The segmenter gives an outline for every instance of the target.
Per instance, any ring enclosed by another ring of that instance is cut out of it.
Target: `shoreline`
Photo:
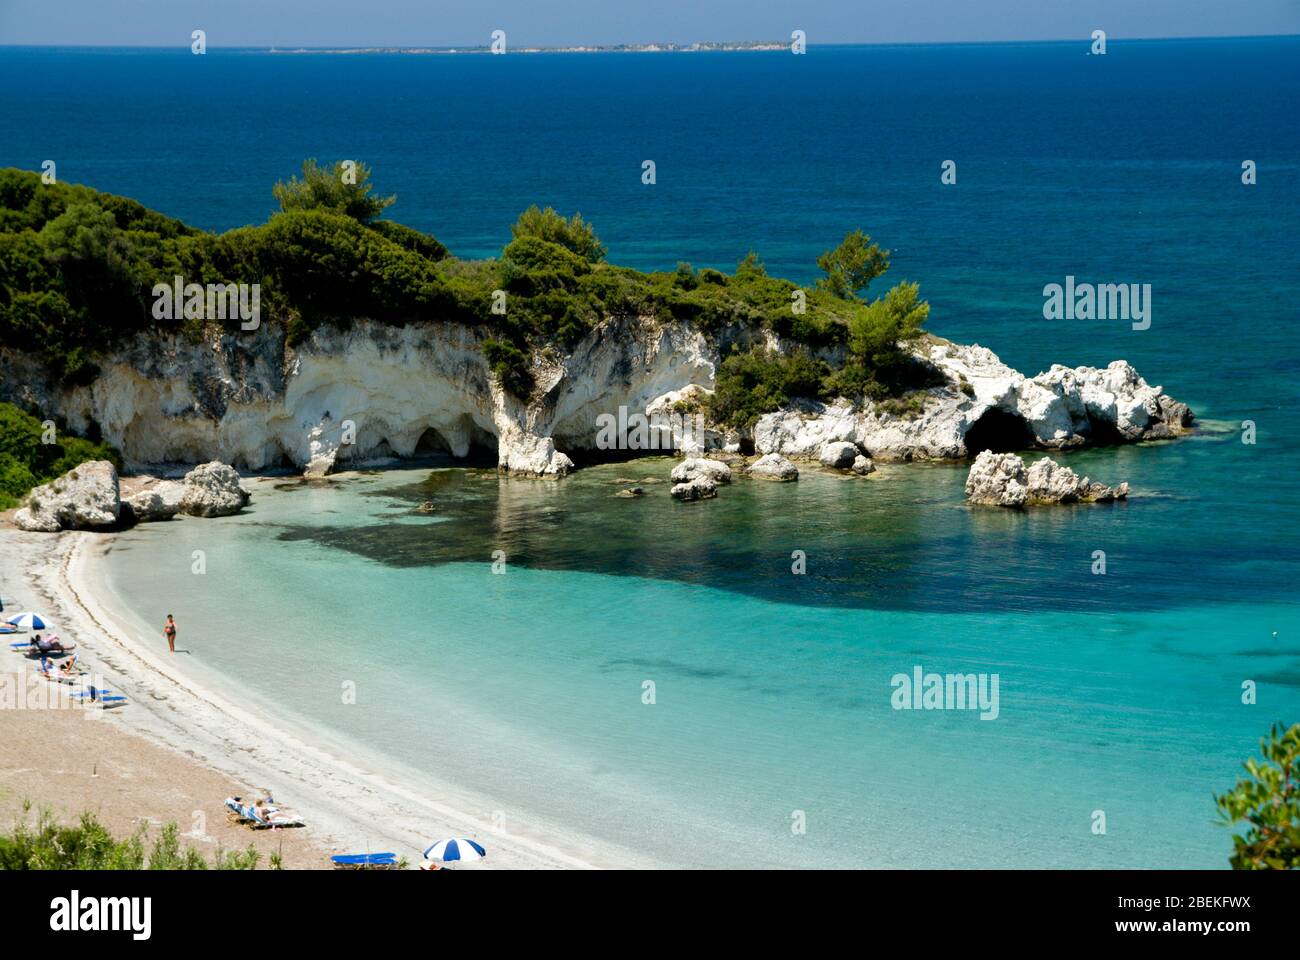
[[[416,864],[426,844],[449,835],[480,839],[490,854],[477,868],[591,869],[626,865],[624,857],[580,836],[560,838],[495,830],[487,818],[469,814],[450,788],[429,791],[372,768],[364,759],[346,757],[323,736],[297,730],[191,675],[164,653],[132,639],[131,616],[110,606],[108,588],[94,561],[111,547],[115,534],[68,531],[57,534],[27,534],[8,526],[0,530],[0,566],[17,581],[4,594],[18,595],[49,618],[63,638],[74,640],[88,668],[114,691],[126,694],[130,702],[103,719],[118,726],[115,736],[142,740],[210,773],[230,778],[230,791],[203,804],[205,815],[224,819],[223,799],[233,793],[273,788],[275,796],[307,821],[307,828],[289,832],[310,838],[321,850],[321,867],[328,867],[327,853],[388,849]],[[35,672],[29,660],[13,657],[5,672]],[[57,747],[46,742],[38,745],[44,756]],[[63,799],[73,808],[81,798]],[[36,806],[50,798],[31,797]],[[86,796],[85,810],[94,806]]]

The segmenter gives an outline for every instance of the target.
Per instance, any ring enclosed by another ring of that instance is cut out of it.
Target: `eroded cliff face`
[[[12,355],[0,394],[51,417],[63,417],[74,432],[87,432],[93,425],[123,454],[128,470],[146,470],[161,464],[205,462],[214,458],[253,471],[289,465],[320,476],[344,464],[381,456],[409,457],[419,450],[443,450],[462,458],[477,450],[496,453],[500,467],[514,473],[554,477],[569,472],[573,462],[556,447],[556,437],[572,449],[594,447],[600,414],[616,413],[619,406],[641,412],[657,398],[691,384],[712,386],[717,351],[693,327],[627,319],[609,321],[564,357],[539,358],[534,371],[539,389],[530,403],[503,391],[483,357],[481,330],[445,323],[393,327],[368,321],[318,328],[307,341],[289,348],[280,327],[266,325],[252,333],[223,335],[198,345],[180,338],[139,338],[100,361],[100,374],[90,386],[68,387],[56,383],[29,358]]]
[[[689,324],[662,324],[652,319],[622,318],[605,322],[565,356],[548,352],[534,359],[535,395],[527,403],[502,390],[482,354],[483,330],[443,322],[396,327],[362,320],[345,327],[321,326],[304,342],[290,348],[277,324],[196,344],[179,338],[140,337],[100,361],[101,373],[90,386],[69,387],[56,382],[30,358],[4,351],[0,395],[53,418],[63,417],[75,433],[97,429],[122,453],[129,471],[145,471],[160,465],[219,460],[251,472],[288,465],[314,475],[380,456],[408,457],[420,451],[442,449],[458,457],[494,451],[501,468],[519,475],[562,476],[574,465],[564,451],[596,449],[601,417],[668,409],[680,397],[712,389],[721,343],[747,345],[751,333],[736,328],[711,339]],[[851,442],[876,459],[961,458],[987,448],[1066,448],[1094,442],[1127,442],[1177,435],[1191,422],[1191,413],[1120,360],[1103,369],[1058,367],[1030,379],[1004,365],[990,350],[927,338],[917,354],[940,371],[947,382],[920,395],[908,410],[893,404],[812,403],[762,417],[749,438],[712,431],[674,443],[690,452],[751,441],[757,452],[816,459],[826,443]]]

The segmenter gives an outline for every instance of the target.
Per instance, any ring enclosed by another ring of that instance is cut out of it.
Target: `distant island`
[[[681,43],[675,42],[571,45],[573,46],[511,46],[509,53],[596,53],[617,52],[640,53],[682,52],[783,51],[789,49],[789,41],[729,41],[725,42],[699,42]],[[473,46],[433,47],[296,48],[292,49],[270,48],[269,53],[276,54],[409,54],[419,55],[474,54],[489,54],[493,52],[489,44]]]

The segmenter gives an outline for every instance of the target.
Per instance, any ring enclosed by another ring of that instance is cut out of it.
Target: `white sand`
[[[131,698],[127,706],[108,712],[103,725],[114,725],[123,737],[139,736],[182,754],[229,779],[231,792],[267,788],[306,820],[314,843],[334,851],[392,850],[416,863],[423,847],[433,840],[453,836],[473,837],[487,848],[490,856],[475,868],[583,868],[643,865],[628,862],[626,852],[604,849],[578,832],[562,838],[495,829],[487,819],[465,811],[481,809],[448,785],[431,792],[371,769],[331,748],[327,738],[297,735],[250,706],[201,684],[167,648],[161,636],[141,639],[128,612],[113,609],[96,560],[111,544],[112,535],[77,531],[54,534],[25,533],[7,525],[0,527],[0,593],[48,617],[61,637],[75,641],[84,664],[110,688]],[[33,669],[30,662],[6,651],[2,670]],[[62,797],[64,807],[75,808],[80,797]],[[86,797],[85,808],[93,809],[92,797]]]

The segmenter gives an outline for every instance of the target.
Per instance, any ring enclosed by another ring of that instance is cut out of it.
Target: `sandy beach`
[[[330,854],[390,850],[416,864],[422,848],[434,839],[467,835],[488,847],[489,857],[474,868],[591,868],[623,865],[617,855],[578,841],[494,830],[488,814],[470,814],[450,789],[431,791],[398,780],[327,743],[291,730],[187,674],[180,657],[169,655],[163,637],[142,637],[126,624],[131,619],[105,602],[108,594],[96,575],[95,558],[110,547],[113,535],[78,531],[55,534],[24,533],[6,523],[0,530],[0,594],[21,609],[34,609],[49,619],[62,639],[75,641],[82,663],[107,687],[130,698],[127,706],[103,712],[72,709],[7,709],[0,712],[0,816],[7,825],[27,801],[71,819],[89,809],[119,834],[173,820],[204,853],[256,844],[264,856],[279,850],[287,868],[325,868]],[[307,828],[257,832],[228,823],[222,800],[229,795],[253,795],[265,789],[307,821]],[[34,662],[7,651],[2,671],[21,689],[35,671]]]

